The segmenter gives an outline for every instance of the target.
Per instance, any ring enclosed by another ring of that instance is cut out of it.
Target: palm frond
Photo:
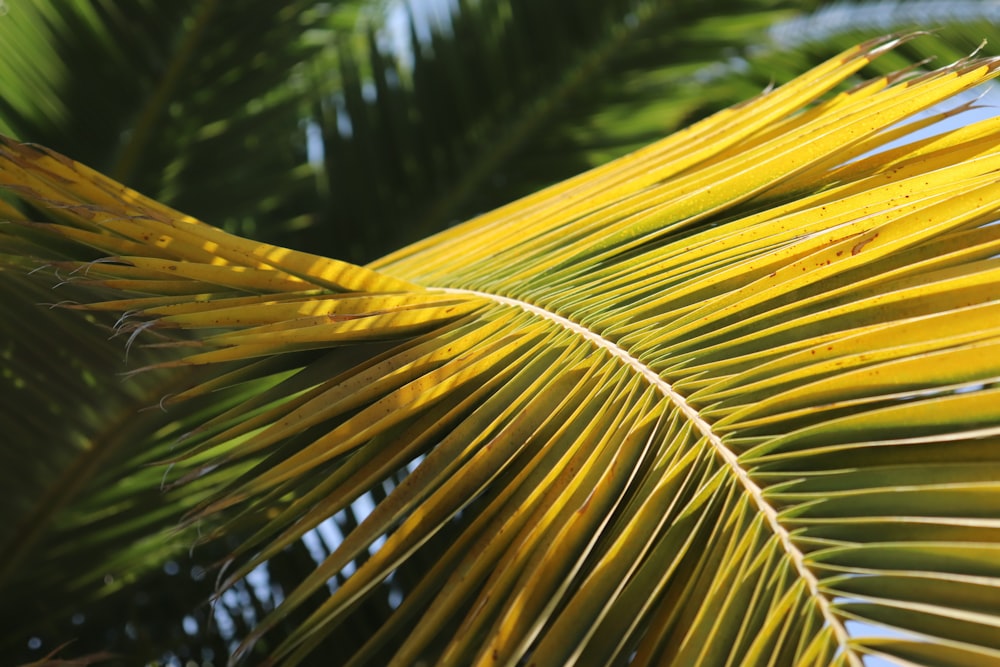
[[[252,387],[255,394],[189,431],[170,456],[180,488],[197,488],[188,526],[205,525],[204,540],[256,531],[232,549],[229,587],[382,482],[392,488],[310,575],[245,638],[243,652],[297,612],[309,613],[270,653],[276,661],[300,663],[338,628],[358,627],[368,599],[398,576],[417,576],[397,607],[362,639],[349,664],[391,657],[399,665],[427,659],[458,664],[608,662],[696,664],[851,664],[875,654],[921,663],[982,664],[1000,660],[998,594],[998,314],[998,120],[990,120],[889,148],[882,145],[928,123],[911,117],[997,75],[997,59],[972,59],[920,75],[884,76],[836,93],[837,85],[906,39],[884,38],[850,49],[798,79],[628,156],[470,221],[363,267],[236,237],[157,204],[55,153],[10,142],[0,152],[0,183],[59,214],[61,225],[17,225],[2,241],[17,250],[41,233],[94,248],[90,256],[59,260],[60,271],[85,271],[91,287],[132,293],[83,307],[83,312],[128,311],[137,339],[162,333],[188,354],[149,369],[189,365],[217,370],[217,379],[163,402],[173,410],[222,387]],[[851,635],[852,621],[889,627],[901,634],[891,639]]]

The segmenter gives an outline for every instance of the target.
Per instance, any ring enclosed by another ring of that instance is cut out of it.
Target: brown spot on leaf
[[[852,256],[859,254],[865,246],[875,239],[878,235],[876,234],[871,237],[863,239],[856,244],[852,247],[851,252]]]

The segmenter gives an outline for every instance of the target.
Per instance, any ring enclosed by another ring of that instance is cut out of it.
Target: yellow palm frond
[[[860,665],[867,655],[920,664],[989,664],[1000,661],[1000,230],[1000,119],[899,143],[928,122],[912,117],[996,76],[1000,60],[973,58],[928,73],[882,77],[841,91],[838,87],[873,59],[908,38],[882,38],[849,50],[802,77],[641,150],[361,267],[242,239],[167,209],[53,152],[7,141],[0,150],[0,184],[54,211],[57,223],[14,225],[2,242],[10,249],[41,234],[94,249],[98,257],[56,258],[58,268],[114,299],[73,308],[126,312],[119,328],[139,343],[157,332],[186,353],[155,367],[222,364],[217,378],[164,400],[173,406],[252,379],[270,379],[258,396],[224,410],[180,441],[172,460],[183,484],[214,484],[186,521],[208,521],[207,540],[237,528],[252,535],[233,552],[227,587],[403,468],[410,471],[246,640],[245,650],[336,579],[338,585],[272,653],[283,664],[299,662],[407,561],[425,559],[420,579],[347,664],[363,665],[388,651],[393,663],[494,664]],[[891,638],[855,632],[854,623],[893,629]]]

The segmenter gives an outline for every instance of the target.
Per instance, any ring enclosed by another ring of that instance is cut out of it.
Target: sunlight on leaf
[[[254,390],[182,436],[170,458],[177,489],[195,488],[183,526],[205,527],[204,544],[234,534],[219,595],[385,483],[373,507],[243,640],[237,660],[285,623],[294,628],[268,649],[273,662],[293,665],[324,649],[324,639],[362,621],[365,603],[405,572],[413,577],[386,622],[368,633],[348,664],[412,664],[423,659],[451,664],[765,664],[862,665],[870,656],[925,663],[985,664],[1000,660],[1000,515],[1000,326],[997,313],[1000,278],[1000,120],[898,143],[903,135],[927,127],[916,115],[997,76],[1000,59],[971,58],[931,71],[914,70],[859,82],[853,78],[868,63],[914,37],[882,37],[848,50],[795,80],[624,157],[428,238],[364,267],[234,236],[159,205],[58,154],[7,140],[0,148],[0,184],[53,214],[53,223],[9,222],[0,243],[13,256],[29,245],[98,296],[70,310],[126,311],[118,332],[180,353],[143,371],[206,365],[206,385],[182,389],[169,405],[232,387]],[[855,623],[892,629],[892,636],[857,633]]]

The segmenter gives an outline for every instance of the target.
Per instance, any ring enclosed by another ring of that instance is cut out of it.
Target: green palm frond
[[[885,38],[852,48],[794,81],[627,156],[362,266],[240,238],[159,205],[58,154],[8,141],[0,153],[0,183],[58,215],[58,224],[10,224],[1,240],[9,251],[62,249],[52,266],[84,276],[78,288],[127,291],[74,309],[86,314],[127,313],[118,331],[183,353],[144,372],[194,366],[215,377],[160,402],[187,432],[172,448],[140,454],[171,462],[171,488],[194,506],[185,524],[209,544],[237,534],[224,590],[380,485],[386,490],[374,508],[246,638],[241,653],[294,617],[294,627],[265,649],[275,660],[294,665],[347,627],[357,632],[347,664],[483,663],[859,664],[868,655],[921,664],[987,664],[1000,660],[998,572],[1000,314],[998,284],[1000,124],[994,119],[885,148],[931,122],[914,115],[996,76],[997,59],[971,59],[929,73],[876,78],[837,93],[838,85],[907,39]],[[401,601],[373,626],[365,603],[398,579],[410,578]],[[239,398],[204,421],[187,412],[216,390]],[[893,628],[892,639],[851,635],[853,621]]]
[[[341,54],[348,59],[364,57],[366,46],[356,27],[378,19],[372,3],[358,0],[329,3],[301,0],[278,4],[256,0],[105,3],[99,0],[43,0],[10,4],[0,24],[0,57],[6,65],[0,73],[4,94],[0,104],[0,130],[23,140],[42,142],[79,157],[117,179],[228,228],[266,236],[313,224],[320,206],[315,172],[308,160],[303,121],[320,98],[313,71],[319,62],[336,65]]]

